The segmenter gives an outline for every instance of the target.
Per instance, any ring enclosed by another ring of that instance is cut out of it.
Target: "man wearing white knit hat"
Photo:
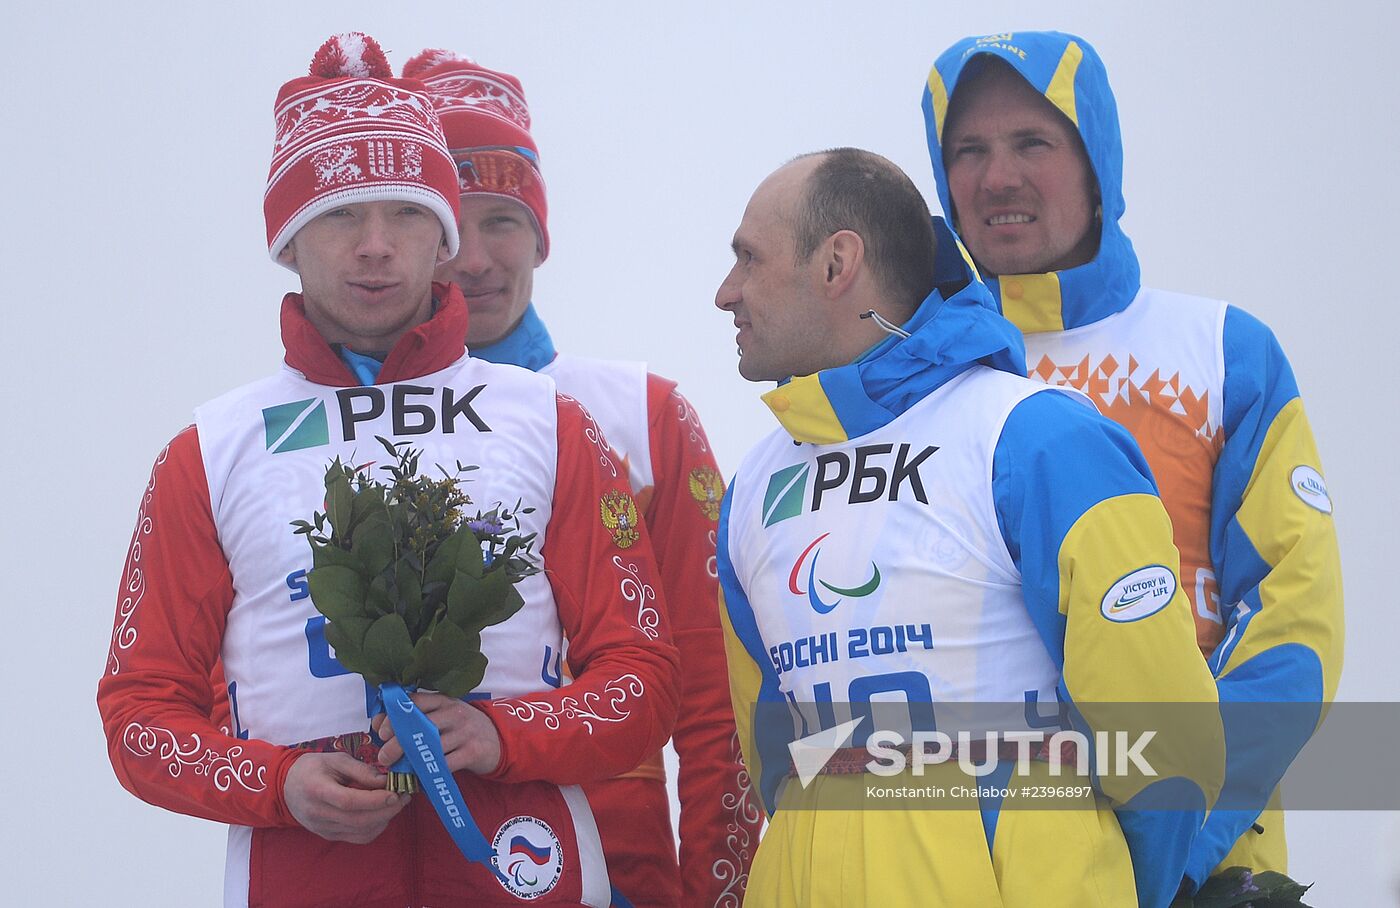
[[[329,40],[314,58],[310,75],[285,84],[276,104],[276,143],[265,202],[270,254],[301,277],[302,293],[286,295],[280,315],[286,358],[279,373],[209,402],[159,456],[141,506],[119,594],[114,636],[97,696],[114,768],[124,787],[157,806],[230,824],[225,904],[279,906],[324,905],[607,905],[609,886],[596,829],[578,785],[633,767],[669,735],[677,704],[676,656],[664,620],[640,626],[621,584],[649,581],[656,569],[645,530],[620,531],[599,518],[600,501],[625,508],[632,500],[584,410],[546,379],[465,356],[466,305],[456,288],[431,282],[434,269],[458,252],[456,171],[421,83],[395,79],[374,40],[350,34]],[[440,755],[461,798],[435,816],[444,799],[432,790],[412,797],[386,790],[382,768],[404,751],[387,723],[383,750],[357,745],[371,728],[366,685],[336,660],[307,590],[310,551],[288,523],[324,507],[326,462],[362,464],[377,435],[413,444],[427,464],[474,463],[472,495],[480,503],[525,501],[519,529],[537,535],[543,571],[520,581],[521,609],[481,637],[488,666],[468,702],[429,692],[414,693],[406,711],[424,716],[441,737]],[[568,637],[573,683],[564,690],[538,670]],[[481,851],[438,819],[462,819],[464,805],[474,820]],[[209,679],[226,676],[227,723],[216,722],[224,695]]]

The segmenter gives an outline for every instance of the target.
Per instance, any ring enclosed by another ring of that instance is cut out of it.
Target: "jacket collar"
[[[537,372],[553,361],[557,354],[554,344],[547,328],[530,302],[519,324],[494,344],[474,347],[469,350],[471,356],[497,363],[515,365]]]
[[[996,313],[992,296],[978,278],[965,252],[941,218],[933,218],[938,247],[936,287],[902,327],[910,336],[906,338],[891,336],[853,363],[790,379],[762,398],[794,441],[831,445],[857,438],[886,425],[953,378],[977,364],[1025,376],[1024,345],[1017,329]]]
[[[433,316],[401,337],[387,355],[375,383],[385,384],[417,377],[444,369],[463,356],[468,320],[467,306],[456,285],[433,283],[433,295],[438,304]],[[338,387],[350,387],[360,384],[349,368],[306,317],[304,301],[300,293],[288,293],[284,298],[281,311],[281,330],[287,365],[303,374],[314,383]]]

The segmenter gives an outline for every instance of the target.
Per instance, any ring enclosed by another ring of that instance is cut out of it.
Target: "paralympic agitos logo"
[[[850,587],[839,586],[817,577],[818,562],[821,551],[820,545],[831,533],[822,533],[805,548],[792,567],[789,577],[789,590],[793,595],[806,596],[813,609],[819,614],[828,614],[844,601],[844,597],[863,598],[872,594],[881,584],[880,570],[873,560],[870,565],[872,575],[860,584]],[[822,599],[818,586],[841,597],[829,602]],[[804,564],[806,566],[805,577],[805,589],[802,588]]]
[[[819,510],[827,493],[849,485],[846,503],[853,505],[885,499],[895,501],[908,490],[923,505],[929,503],[920,472],[927,459],[938,450],[938,446],[927,446],[912,457],[910,443],[901,443],[897,449],[891,444],[863,445],[851,451],[838,451],[821,454],[813,463],[801,463],[777,471],[770,476],[762,511],[763,525],[767,527],[804,513]],[[894,461],[887,466],[879,461],[891,455]],[[807,493],[808,481],[814,475],[810,498]]]

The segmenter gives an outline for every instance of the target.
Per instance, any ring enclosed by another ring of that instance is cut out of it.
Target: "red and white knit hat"
[[[511,75],[494,71],[445,50],[425,50],[404,64],[403,78],[422,80],[440,118],[449,148],[457,166],[458,188],[462,195],[478,193],[510,198],[524,205],[532,216],[539,241],[541,260],[547,256],[549,248],[545,186],[540,172],[538,150],[529,131],[531,119],[520,82]]]
[[[264,203],[269,251],[275,261],[299,229],[318,215],[341,205],[382,200],[409,201],[431,210],[442,222],[451,254],[455,256],[459,245],[456,167],[447,148],[438,118],[421,82],[396,79],[377,41],[361,33],[350,33],[329,38],[315,54],[308,75],[286,83],[279,92],[274,111],[276,138]]]

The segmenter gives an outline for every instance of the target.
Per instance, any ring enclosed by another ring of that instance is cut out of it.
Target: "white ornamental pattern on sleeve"
[[[227,792],[235,783],[252,794],[266,790],[266,767],[257,765],[252,759],[244,756],[244,748],[241,744],[232,746],[222,753],[204,746],[198,734],[190,734],[188,743],[182,745],[173,732],[163,728],[132,722],[124,730],[122,740],[126,750],[138,757],[155,757],[166,764],[166,768],[172,778],[179,778],[187,767],[197,776],[207,776],[220,792]]]
[[[584,431],[585,436],[598,450],[600,464],[605,467],[613,478],[617,478],[619,474],[612,449],[604,437],[601,429],[589,411],[575,398],[558,391],[558,397],[566,402],[578,405],[587,424]]]
[[[590,691],[583,694],[581,698],[566,696],[556,705],[548,701],[519,698],[493,702],[493,706],[504,709],[513,717],[527,724],[539,717],[547,730],[558,731],[564,721],[579,721],[591,735],[594,730],[593,723],[617,723],[630,718],[631,710],[625,707],[628,701],[640,698],[645,690],[642,682],[636,675],[629,673],[607,683],[602,692]]]
[[[634,562],[624,562],[620,556],[614,555],[611,560],[622,576],[618,589],[627,602],[636,604],[638,609],[634,628],[650,639],[655,641],[660,635],[659,629],[660,621],[659,611],[647,604],[656,600],[655,588],[641,579],[638,565]]]
[[[709,447],[697,412],[691,406],[688,400],[676,390],[671,393],[677,403],[676,414],[678,419],[685,424],[689,432],[689,438],[701,453],[709,453]]]
[[[749,773],[743,762],[737,731],[731,738],[731,758],[739,767],[733,790],[725,791],[721,802],[724,809],[730,813],[730,820],[726,824],[725,845],[733,859],[721,858],[714,862],[711,869],[715,879],[726,884],[713,904],[717,908],[740,908],[748,874],[740,872],[740,868],[749,865],[756,844],[750,831],[760,822],[761,812],[754,794]]]
[[[141,564],[144,539],[149,536],[153,528],[153,522],[147,512],[154,495],[157,473],[168,457],[169,448],[168,444],[157,457],[147,486],[143,495],[128,559],[126,574],[121,585],[122,598],[117,609],[117,623],[114,629],[108,657],[107,669],[109,674],[116,675],[120,670],[119,652],[128,650],[135,644],[138,634],[131,621],[144,596],[146,584],[144,571]]]

